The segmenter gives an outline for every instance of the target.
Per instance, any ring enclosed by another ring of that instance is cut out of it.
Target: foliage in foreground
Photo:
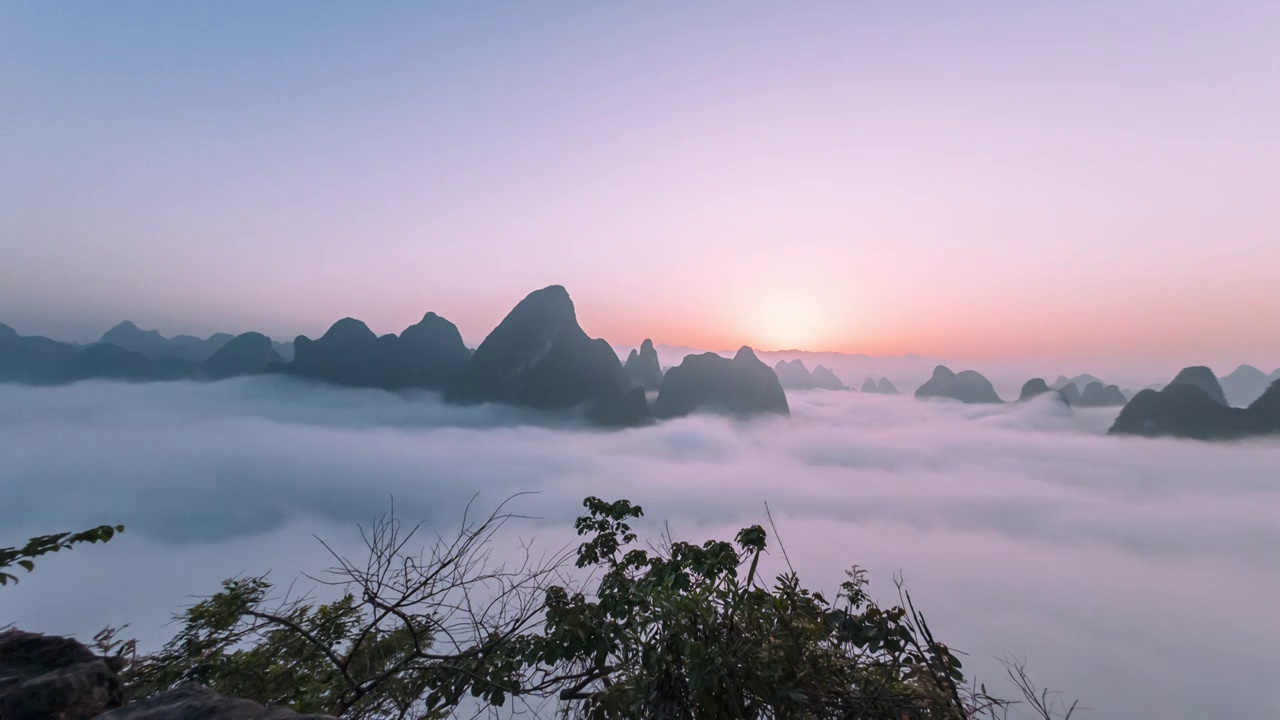
[[[135,658],[124,679],[137,698],[191,679],[227,694],[352,718],[434,718],[472,707],[495,714],[502,708],[596,720],[619,718],[861,718],[883,720],[963,720],[1001,715],[1010,704],[965,687],[960,660],[934,637],[904,591],[902,607],[881,608],[868,598],[864,573],[854,567],[833,600],[804,588],[791,569],[767,583],[759,571],[769,536],[759,525],[744,529],[732,540],[694,544],[666,539],[659,547],[641,546],[630,525],[643,511],[629,502],[588,498],[576,528],[584,540],[574,553],[535,559],[528,551],[516,565],[491,564],[488,547],[496,532],[515,515],[500,511],[476,523],[465,520],[455,537],[438,539],[423,553],[406,550],[417,529],[404,533],[392,515],[378,522],[366,537],[370,558],[360,567],[341,557],[325,583],[340,589],[340,599],[324,604],[307,597],[271,601],[272,585],[262,577],[226,580],[221,591],[180,614],[181,630],[158,654]],[[1044,719],[1057,716],[1032,702],[1029,707]],[[571,577],[589,578],[575,587]]]
[[[124,531],[124,525],[102,525],[91,529],[74,533],[66,532],[32,538],[22,548],[14,547],[0,548],[0,586],[18,582],[18,577],[7,571],[16,565],[29,572],[33,571],[35,566],[34,559],[47,554],[71,549],[77,544],[107,542],[117,534]]]

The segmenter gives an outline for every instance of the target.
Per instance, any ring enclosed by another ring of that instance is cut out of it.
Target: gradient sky
[[[528,291],[554,282],[568,286],[587,332],[627,345],[641,338],[700,347],[795,347],[881,354],[916,353],[973,360],[1053,358],[1070,362],[1167,360],[1280,365],[1280,2],[882,3],[421,3],[113,3],[12,0],[0,4],[0,319],[22,332],[88,340],[123,317],[167,333],[260,330],[279,337],[319,333],[341,315],[360,317],[378,332],[400,331],[430,308],[455,321],[474,344]]]

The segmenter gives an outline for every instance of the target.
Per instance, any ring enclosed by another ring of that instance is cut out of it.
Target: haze
[[[1275,2],[1149,2],[1044,5],[1021,3],[845,3],[805,7],[765,3],[525,4],[272,4],[8,3],[0,8],[0,243],[4,320],[21,332],[88,341],[123,317],[168,333],[258,330],[279,338],[318,333],[342,315],[358,316],[379,332],[399,331],[430,308],[454,320],[473,345],[525,291],[556,282],[572,287],[585,328],[619,345],[648,337],[672,345],[929,355],[972,361],[1035,361],[1135,367],[1150,363],[1272,366],[1280,350],[1280,246],[1273,190],[1280,185],[1280,95]]]

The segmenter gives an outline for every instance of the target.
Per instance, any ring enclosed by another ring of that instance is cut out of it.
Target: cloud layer
[[[1049,401],[984,408],[848,393],[792,393],[793,418],[737,423],[714,417],[694,417],[629,432],[599,432],[580,426],[570,417],[534,417],[502,407],[447,407],[431,394],[401,395],[254,378],[206,385],[84,383],[59,389],[0,386],[0,505],[6,509],[0,545],[35,534],[113,521],[130,528],[117,543],[48,559],[31,578],[3,596],[3,619],[49,631],[91,632],[106,623],[130,622],[151,643],[172,632],[159,626],[185,595],[209,593],[222,576],[273,569],[287,578],[324,562],[310,532],[350,544],[353,526],[385,510],[392,495],[400,516],[447,528],[473,494],[490,505],[515,492],[536,491],[521,508],[541,518],[519,528],[550,546],[573,541],[567,531],[584,495],[628,498],[646,507],[651,531],[667,520],[678,534],[695,539],[760,521],[767,500],[795,565],[812,585],[831,587],[848,564],[868,566],[883,597],[891,596],[890,574],[901,568],[941,636],[973,656],[969,665],[991,678],[996,654],[1029,655],[1036,675],[1081,697],[1095,717],[1269,716],[1280,710],[1265,690],[1280,626],[1267,600],[1280,594],[1280,443],[1222,445],[1105,437],[1115,410],[1066,410]],[[86,582],[108,589],[86,594]]]

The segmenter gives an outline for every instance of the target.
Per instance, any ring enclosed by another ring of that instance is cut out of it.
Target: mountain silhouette
[[[802,360],[796,359],[791,361],[781,360],[776,363],[773,369],[778,381],[784,389],[801,390],[813,389],[814,385],[810,372],[805,366]]]
[[[1221,378],[1219,382],[1228,404],[1234,407],[1245,407],[1262,395],[1267,389],[1273,379],[1257,368],[1247,365],[1241,365],[1229,374]]]
[[[661,385],[663,374],[655,347],[652,341],[646,338],[639,349],[631,351],[624,365],[624,369],[632,380],[646,391],[651,392],[657,391]]]
[[[898,389],[885,377],[881,377],[878,382],[867,376],[861,388],[862,392],[889,395],[900,395]]]
[[[1182,369],[1169,384],[1179,384],[1190,385],[1201,388],[1216,402],[1224,406],[1228,404],[1222,388],[1212,370],[1205,366],[1193,366]]]
[[[1082,407],[1117,407],[1125,405],[1127,401],[1118,386],[1114,385],[1105,386],[1100,382],[1095,381],[1087,384],[1079,399],[1075,404]]]
[[[945,366],[940,365],[935,368],[932,378],[916,390],[915,397],[922,398],[944,397],[975,404],[1003,402],[996,393],[990,382],[980,374],[971,370],[955,373]]]
[[[1043,378],[1033,378],[1025,383],[1022,387],[1019,396],[1019,401],[1025,401],[1045,393],[1053,391]]]
[[[601,424],[616,426],[640,425],[651,420],[642,388],[632,383],[618,358],[606,341],[589,337],[578,324],[574,305],[563,286],[554,285],[531,293],[514,307],[473,353],[446,397],[454,403],[495,402],[549,410],[586,406],[592,419]]]
[[[784,390],[775,372],[757,358],[752,349],[744,345],[731,360],[711,352],[689,355],[677,366],[667,371],[653,409],[655,417],[662,418],[680,417],[696,412],[715,412],[742,418],[760,414],[776,413],[789,416],[789,408]]]
[[[261,374],[273,363],[281,363],[285,361],[274,348],[271,339],[257,332],[248,332],[235,337],[217,350],[203,365],[204,374],[211,380],[217,380],[239,376]]]
[[[817,365],[811,373],[811,379],[814,387],[819,389],[838,390],[846,390],[847,388],[834,371],[822,365]]]
[[[1225,440],[1280,433],[1280,381],[1273,382],[1261,396],[1245,408],[1230,407],[1206,390],[1204,368],[1189,368],[1178,375],[1188,381],[1170,383],[1161,390],[1145,389],[1135,395],[1121,411],[1108,433],[1116,435],[1170,436],[1206,440]]]

